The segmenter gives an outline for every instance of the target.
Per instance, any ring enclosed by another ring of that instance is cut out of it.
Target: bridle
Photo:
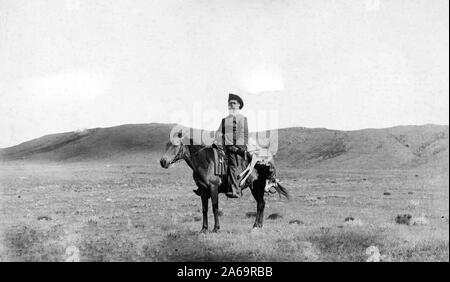
[[[184,148],[185,146],[180,141],[180,148],[177,153],[173,159],[168,165],[174,164],[175,163],[185,158],[183,157],[185,156],[183,156],[185,152]]]

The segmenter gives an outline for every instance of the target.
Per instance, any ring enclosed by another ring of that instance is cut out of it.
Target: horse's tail
[[[276,190],[279,194],[281,198],[281,195],[285,196],[288,200],[290,200],[290,196],[289,193],[285,187],[283,187],[277,180],[277,185],[275,187]]]

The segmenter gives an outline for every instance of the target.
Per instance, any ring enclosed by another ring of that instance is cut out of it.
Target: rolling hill
[[[380,129],[368,129],[352,131],[340,131],[336,130],[304,128],[300,127],[279,129],[279,148],[275,160],[286,165],[300,168],[359,169],[399,169],[408,168],[449,169],[449,127],[438,125],[423,125],[421,126],[402,126]],[[152,124],[130,124],[106,128],[95,128],[82,131],[61,133],[48,135],[22,143],[18,145],[0,150],[0,160],[4,162],[13,161],[47,161],[66,162],[93,161],[97,160],[113,162],[148,162],[149,158],[156,159],[161,155],[169,138],[169,133],[174,124]]]

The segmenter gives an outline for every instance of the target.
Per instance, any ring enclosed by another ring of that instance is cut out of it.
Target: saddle
[[[227,174],[227,168],[228,162],[224,150],[218,149],[219,148],[213,146],[214,156],[214,174],[218,176],[226,176]],[[247,159],[247,158],[243,157],[242,163],[240,164],[243,170],[248,164]],[[244,152],[245,155],[248,152]]]

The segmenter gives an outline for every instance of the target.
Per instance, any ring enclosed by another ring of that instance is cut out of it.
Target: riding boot
[[[226,194],[227,197],[232,198],[240,198],[238,197],[242,196],[242,192],[239,186],[236,187],[235,185],[231,185],[230,190],[231,188],[231,191],[227,193]]]
[[[232,192],[225,193],[227,194],[225,195],[229,198],[239,198],[240,196],[240,195],[234,192],[234,191]]]

